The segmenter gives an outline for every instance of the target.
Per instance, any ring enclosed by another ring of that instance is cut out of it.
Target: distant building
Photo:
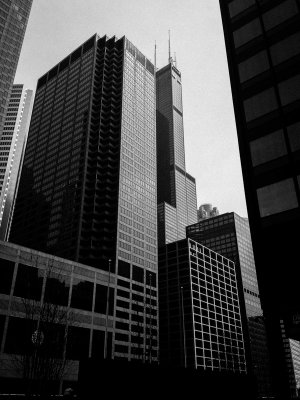
[[[285,362],[282,336],[281,321],[285,323],[287,337],[300,341],[300,325],[296,323],[300,316],[300,268],[296,267],[295,261],[299,258],[300,194],[300,11],[299,0],[220,0],[221,9],[234,107],[247,206],[262,305],[268,326],[269,338],[276,391],[276,395],[286,398],[294,394],[294,389],[290,389],[288,367]]]
[[[158,327],[157,314],[157,289],[154,275],[136,266],[128,270],[124,268],[117,274],[64,259],[9,243],[0,241],[0,262],[1,268],[0,291],[0,355],[1,359],[0,370],[0,392],[9,393],[19,386],[14,386],[21,378],[21,372],[16,370],[18,356],[28,349],[28,343],[32,343],[32,337],[38,326],[38,316],[32,317],[27,313],[33,299],[41,304],[46,302],[59,306],[69,307],[73,317],[69,323],[65,353],[63,352],[64,344],[59,342],[60,356],[73,361],[67,369],[65,381],[77,381],[79,360],[92,357],[96,360],[107,359],[123,359],[157,363],[157,331]],[[60,328],[65,329],[66,321],[62,319]],[[47,330],[43,334],[47,341]]]
[[[160,361],[161,365],[183,366],[200,369],[246,373],[245,351],[240,306],[234,262],[198,243],[191,239],[185,239],[167,244],[159,249],[159,313]]]
[[[293,365],[293,371],[295,375],[295,379],[297,391],[299,397],[300,391],[300,342],[289,338],[289,342],[291,354]]]
[[[159,246],[185,238],[185,230],[186,226],[197,221],[197,209],[196,186],[195,178],[186,172],[185,159],[183,115],[181,74],[170,59],[170,63],[156,72],[156,98],[157,116],[156,120],[157,130],[157,193],[158,215],[158,244]]]
[[[7,109],[10,92],[12,87],[22,46],[25,33],[33,0],[13,0],[0,0],[0,13],[1,17],[0,22],[0,101],[0,139],[2,132],[4,119]]]
[[[219,215],[219,209],[218,211],[217,207],[212,207],[212,204],[208,203],[204,204],[202,204],[199,208],[197,212],[198,221],[209,218]]]
[[[261,306],[259,290],[258,286],[250,232],[248,220],[232,212],[219,215],[209,219],[205,219],[193,225],[187,227],[187,236],[197,241],[235,262],[236,273],[238,278],[241,283],[241,290],[239,294],[242,309],[245,309],[246,321],[244,321],[244,328],[253,372],[257,379],[258,391],[259,395],[264,396],[271,395],[273,391],[271,376],[270,358],[267,340],[265,320]]]
[[[5,118],[2,135],[0,138],[0,240],[7,240],[9,232],[16,195],[21,171],[30,120],[33,101],[33,91],[28,89],[26,91],[21,83],[21,85],[14,84],[10,94],[7,112]]]

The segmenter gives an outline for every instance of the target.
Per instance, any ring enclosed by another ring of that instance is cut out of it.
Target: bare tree
[[[21,374],[25,384],[27,397],[31,398],[32,394],[37,394],[45,398],[49,393],[53,392],[53,388],[57,388],[62,380],[68,366],[69,362],[66,357],[66,350],[69,326],[74,324],[74,315],[68,306],[68,295],[69,285],[64,284],[67,278],[61,271],[57,271],[52,265],[49,266],[44,270],[45,278],[40,278],[43,283],[42,297],[39,301],[34,294],[35,288],[30,281],[24,283],[27,287],[27,295],[21,298],[23,319],[25,319],[24,330],[24,339],[22,345],[21,354],[17,354],[14,358],[14,363]],[[43,270],[39,269],[39,273]]]

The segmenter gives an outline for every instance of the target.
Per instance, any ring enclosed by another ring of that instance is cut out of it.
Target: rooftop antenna
[[[177,69],[177,63],[176,52],[174,52],[174,60],[175,66]]]
[[[173,60],[171,56],[171,50],[170,35],[170,30],[168,30],[169,38],[169,43],[168,41],[169,47],[169,57],[168,62],[172,64],[173,62]]]
[[[154,65],[155,69],[154,69],[156,73],[156,66],[157,56],[157,52],[156,39],[155,41],[155,45],[154,60]]]

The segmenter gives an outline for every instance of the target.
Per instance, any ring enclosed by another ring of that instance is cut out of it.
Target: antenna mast
[[[157,55],[157,51],[156,40],[155,43],[155,47],[154,60],[155,74],[156,72],[156,67]]]
[[[168,44],[169,46],[169,55],[168,62],[171,63],[173,62],[171,55],[171,45],[170,41],[171,43],[170,38],[170,30],[168,30],[169,38]]]

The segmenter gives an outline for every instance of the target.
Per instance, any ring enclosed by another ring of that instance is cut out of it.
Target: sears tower
[[[158,246],[186,238],[185,228],[190,224],[197,222],[196,186],[194,178],[186,172],[185,159],[183,117],[181,73],[174,64],[175,64],[169,54],[169,63],[164,67],[160,69],[156,73],[156,96],[157,118],[157,190],[158,212]]]

